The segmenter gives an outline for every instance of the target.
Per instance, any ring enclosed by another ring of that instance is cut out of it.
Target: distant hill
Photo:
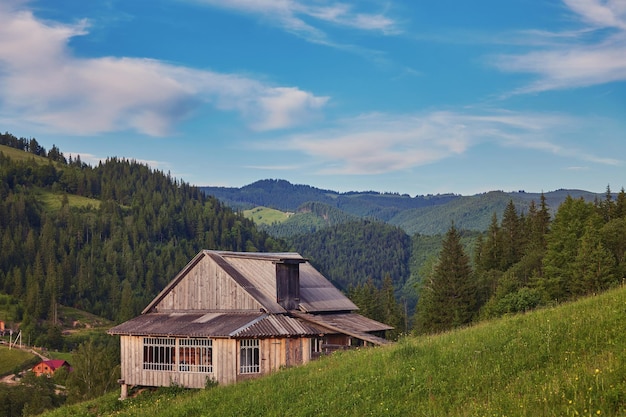
[[[285,180],[266,179],[258,181],[240,188],[228,187],[199,187],[202,191],[217,198],[229,207],[241,210],[251,209],[261,206],[285,212],[301,213],[306,215],[285,216],[284,220],[261,227],[274,236],[287,237],[298,234],[315,231],[338,222],[351,221],[357,218],[383,221],[403,229],[409,234],[443,234],[450,226],[452,222],[461,229],[485,231],[494,212],[500,219],[508,202],[512,200],[518,210],[522,213],[527,211],[532,200],[539,205],[542,193],[513,192],[495,191],[469,196],[453,194],[421,195],[413,197],[405,194],[389,193],[381,193],[373,191],[340,193],[335,191],[319,189],[306,185],[294,185]],[[561,190],[543,193],[550,210],[554,212],[568,195],[574,198],[582,198],[588,201],[605,198],[603,195],[581,190]],[[329,213],[333,214],[334,221],[329,222],[318,210],[323,207]],[[309,210],[312,203],[318,203],[313,210]],[[331,211],[331,207],[340,210],[343,216],[336,211]]]

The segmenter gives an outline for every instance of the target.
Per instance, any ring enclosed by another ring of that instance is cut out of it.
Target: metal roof
[[[149,313],[137,317],[110,329],[108,333],[114,335],[189,337],[274,337],[309,336],[321,334],[325,332],[322,328],[311,323],[287,316],[245,312],[238,313],[222,312],[207,312],[203,313],[193,312],[171,312],[167,313]]]
[[[108,331],[109,334],[122,335],[165,336],[194,337],[230,337],[231,333],[265,314],[260,312],[202,312],[163,312],[143,314],[119,325],[114,327]]]
[[[302,262],[299,266],[300,294],[300,308],[305,311],[310,312],[343,311],[354,311],[359,308],[343,294],[305,259],[296,253],[257,253],[253,254],[224,252],[204,251],[219,256],[243,276],[254,289],[263,294],[266,300],[272,300],[271,305],[267,305],[259,300],[270,312],[278,312],[274,307],[276,296],[276,268],[275,263],[289,260]]]

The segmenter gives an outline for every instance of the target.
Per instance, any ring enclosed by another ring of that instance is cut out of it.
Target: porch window
[[[143,340],[143,369],[148,370],[172,370],[175,359],[175,338],[155,338],[145,337]]]
[[[240,341],[240,374],[259,373],[260,371],[260,364],[259,343],[259,339],[244,339]]]
[[[182,372],[189,372],[212,373],[213,371],[212,360],[212,339],[179,339],[179,370]]]

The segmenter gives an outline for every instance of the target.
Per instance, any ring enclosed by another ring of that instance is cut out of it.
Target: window
[[[159,338],[143,337],[143,370],[191,372],[204,373],[213,373],[213,368],[212,364],[213,360],[212,339],[189,339]]]
[[[260,373],[259,339],[245,339],[240,341],[240,374],[255,373]]]
[[[179,339],[179,370],[183,372],[213,373],[212,360],[212,340],[208,339]]]
[[[323,354],[325,342],[323,338],[312,338],[310,348],[311,346],[311,358],[317,358]]]
[[[172,370],[175,359],[175,339],[171,338],[154,338],[144,337],[143,358],[143,369],[150,370]]]

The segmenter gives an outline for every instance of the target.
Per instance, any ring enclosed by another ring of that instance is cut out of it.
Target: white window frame
[[[243,339],[239,341],[240,351],[240,367],[239,365],[240,374],[249,374],[260,373],[260,346],[259,339]]]
[[[182,372],[209,373],[213,373],[213,354],[212,339],[198,339],[191,338],[187,339],[178,339],[179,365],[179,370]]]
[[[155,371],[172,371],[202,373],[210,374],[213,373],[213,352],[212,339],[204,338],[184,338],[184,339],[156,337],[143,337],[142,366],[144,370]]]
[[[143,337],[143,356],[142,361],[144,370],[167,371],[172,371],[176,361],[176,338]]]

